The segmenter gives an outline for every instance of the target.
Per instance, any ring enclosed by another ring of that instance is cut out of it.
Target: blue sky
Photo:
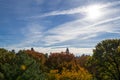
[[[0,47],[3,47],[9,49],[26,49],[33,47],[38,51],[45,52],[64,51],[66,47],[69,47],[71,52],[78,54],[79,53],[92,53],[92,49],[94,48],[96,44],[102,40],[108,39],[119,38],[120,38],[120,1],[118,0],[0,0]]]

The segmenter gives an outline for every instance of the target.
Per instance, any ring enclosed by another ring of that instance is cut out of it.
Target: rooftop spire
[[[34,48],[31,48],[31,51],[34,51]]]
[[[66,53],[69,54],[69,50],[70,49],[66,48]]]

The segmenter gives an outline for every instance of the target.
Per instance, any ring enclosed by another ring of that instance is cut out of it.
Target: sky
[[[43,52],[44,53],[57,52],[64,51],[68,47],[73,54],[79,55],[84,53],[85,54],[92,54],[92,51],[99,42],[106,39],[116,39],[120,38],[120,0],[0,0],[0,47],[2,48],[19,50],[20,49],[29,49],[32,47],[37,51]]]

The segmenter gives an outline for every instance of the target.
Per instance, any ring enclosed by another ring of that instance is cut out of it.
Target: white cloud
[[[76,14],[83,14],[84,15],[86,11],[86,10],[89,6],[84,7],[86,6],[82,7],[79,7],[66,10],[58,11],[54,11],[47,13],[46,13],[42,15],[29,17],[32,18],[38,18],[51,16],[62,15]],[[100,5],[100,8],[104,8],[104,5]]]
[[[97,36],[99,35],[96,34],[91,34],[91,35],[83,37],[82,39],[84,40],[96,37]]]
[[[120,17],[117,17],[108,19],[98,22],[94,23],[90,23],[87,21],[83,20],[79,20],[68,22],[64,24],[57,26],[56,27],[45,32],[43,32],[43,30],[40,25],[36,24],[32,24],[30,28],[30,26],[23,31],[26,36],[27,36],[25,40],[21,43],[13,46],[23,47],[24,46],[34,45],[38,44],[38,42],[42,44],[41,42],[44,42],[44,44],[42,45],[47,46],[53,45],[59,43],[63,44],[61,43],[67,41],[74,39],[79,39],[79,37],[81,41],[83,40],[87,40],[92,38],[97,37],[102,33],[108,32],[109,33],[119,33],[120,30],[119,29],[120,27],[118,26],[109,26],[109,23],[110,25],[112,21],[115,21],[120,19]]]
[[[106,15],[109,17],[105,17],[100,20],[92,22],[86,18],[84,18],[69,22],[62,24],[50,29],[49,30],[44,32],[44,27],[37,23],[28,24],[27,26],[29,27],[23,29],[26,29],[22,31],[24,35],[25,33],[26,39],[18,45],[14,45],[13,47],[16,46],[20,47],[24,47],[29,45],[38,44],[44,46],[49,46],[57,44],[61,44],[65,42],[70,40],[72,41],[74,39],[78,40],[83,41],[84,46],[85,45],[84,41],[97,37],[103,33],[107,33],[105,32],[111,33],[115,33],[119,34],[120,32],[120,24],[119,24],[116,26],[110,26],[112,23],[118,20],[120,20],[120,15],[117,13],[120,12],[119,9],[116,9],[115,13],[114,11],[113,13],[114,9],[115,8],[111,8],[111,9],[106,10]],[[71,14],[75,14],[80,12],[83,10],[80,8],[73,8],[75,9],[60,11],[48,13],[40,16],[43,17],[57,15]],[[116,5],[120,4],[120,1],[116,2],[107,4],[107,6],[103,6],[103,7],[107,7]],[[52,51],[52,49],[46,48],[41,48],[41,50],[46,50],[42,52],[48,51],[48,52]],[[33,16],[36,17],[41,17],[39,16]],[[41,47],[36,47],[36,49],[39,48]],[[76,53],[73,48],[72,52],[73,50]],[[88,50],[84,50],[84,52],[86,51]],[[71,45],[73,44],[68,44]],[[59,51],[58,48],[57,50]],[[88,52],[90,52],[89,50]],[[114,16],[115,15],[117,16]],[[39,44],[40,43],[42,44]],[[61,51],[61,48],[60,49]]]
[[[72,47],[70,48],[69,49],[70,53],[72,53],[76,56],[79,56],[83,54],[92,55],[93,53],[93,48],[78,48]],[[53,48],[47,47],[49,48],[37,47],[33,47],[35,51],[37,51],[45,54],[46,53],[51,54],[49,53],[54,53],[59,52],[57,53],[64,52],[66,51],[66,48]],[[14,50],[13,49],[17,52],[20,50],[28,50],[29,49],[30,51],[31,47],[18,48],[14,47],[10,48],[11,47],[6,47],[6,49],[10,50]]]
[[[82,6],[82,7],[72,8],[72,9],[68,9],[68,10],[62,10],[62,11],[52,11],[53,12],[46,13],[42,15],[38,15],[38,16],[33,16],[29,18],[41,18],[41,17],[56,16],[56,15],[83,14],[84,15],[86,11],[86,10],[89,6]],[[99,5],[99,8],[105,9],[104,8],[111,7],[111,6],[115,6],[120,4],[120,1],[110,2],[105,4],[95,4],[95,5]],[[93,4],[94,5],[94,4]],[[91,5],[90,6],[91,6]]]
[[[85,53],[87,54],[92,53],[92,48],[75,48],[73,44],[69,42],[69,44],[61,44],[70,40],[76,39],[76,41],[79,40],[82,44],[79,45],[85,46],[90,44],[86,44],[86,40],[93,39],[91,38],[99,37],[100,39],[99,35],[102,33],[107,33],[105,32],[120,34],[120,23],[117,23],[118,25],[113,24],[114,21],[120,20],[120,9],[114,7],[120,4],[120,1],[115,1],[111,2],[103,4],[99,4],[97,5],[101,5],[100,8],[103,9],[104,16],[102,16],[101,20],[98,20],[93,22],[84,17],[78,20],[73,21],[62,24],[59,25],[52,29],[50,29],[47,31],[44,30],[45,27],[40,25],[40,23],[29,23],[23,28],[22,33],[26,38],[20,43],[18,44],[8,46],[7,48],[11,49],[14,48],[17,50],[22,49],[28,49],[32,48],[29,46],[31,46],[35,48],[36,51],[44,52],[45,53],[54,52],[58,52],[65,51],[65,48],[61,48],[62,47],[66,47],[70,46],[71,47],[70,50],[72,53],[76,53],[77,56],[79,52],[80,54]],[[72,14],[77,16],[78,18],[76,19],[81,18],[75,14],[80,14],[84,15],[86,8],[90,6],[81,6],[79,7],[66,10],[59,11],[54,11],[47,13],[41,15],[35,16],[30,17],[31,22],[33,20],[31,19],[38,18],[51,16],[62,15],[70,15]],[[20,14],[25,14],[26,16],[28,12],[31,12],[31,10],[36,11],[39,9],[35,7],[33,7],[29,9],[27,8],[31,6],[31,3],[26,4],[27,2],[23,3],[24,9],[19,4],[18,7],[15,7],[16,12]],[[44,0],[34,0],[39,6],[39,4],[43,4],[46,1]],[[45,48],[43,47],[34,47],[35,46],[33,45],[46,46],[52,46],[50,47]],[[60,0],[56,0],[58,1],[56,3],[52,2],[50,2],[52,6],[52,4],[60,3]],[[53,48],[57,46],[54,44],[58,44],[58,46],[59,48]],[[39,8],[40,11],[43,8]],[[105,38],[107,37],[102,36]],[[48,6],[47,4],[46,8]],[[54,5],[53,7],[55,7]],[[22,12],[21,10],[22,8]],[[93,41],[95,41],[94,39]],[[64,46],[61,46],[62,45]]]
[[[29,23],[26,25],[27,26],[21,29],[22,34],[26,37],[22,39],[24,40],[22,42],[18,44],[12,45],[9,47],[19,47],[17,48],[29,46],[35,44],[40,41],[43,35],[41,34],[44,34],[44,30],[45,28],[39,24],[37,23]]]
[[[116,28],[116,26],[112,27],[107,25],[111,23],[109,22],[115,21],[120,19],[120,17],[116,17],[114,18],[107,19],[99,22],[97,22],[93,24],[89,23],[85,23],[84,21],[80,20],[78,20],[71,22],[66,23],[56,27],[52,29],[47,32],[49,34],[53,34],[51,35],[45,36],[43,40],[45,40],[47,45],[51,45],[57,43],[61,43],[68,40],[76,39],[80,37],[81,40],[89,39],[94,37],[99,36],[100,33],[109,32],[109,33],[112,32],[112,33],[119,29],[120,27],[117,26]]]

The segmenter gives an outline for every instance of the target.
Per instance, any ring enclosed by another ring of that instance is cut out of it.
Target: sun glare
[[[100,19],[100,18],[102,15],[101,6],[99,5],[90,5],[92,6],[88,6],[86,9],[86,15],[88,19],[93,20]]]

